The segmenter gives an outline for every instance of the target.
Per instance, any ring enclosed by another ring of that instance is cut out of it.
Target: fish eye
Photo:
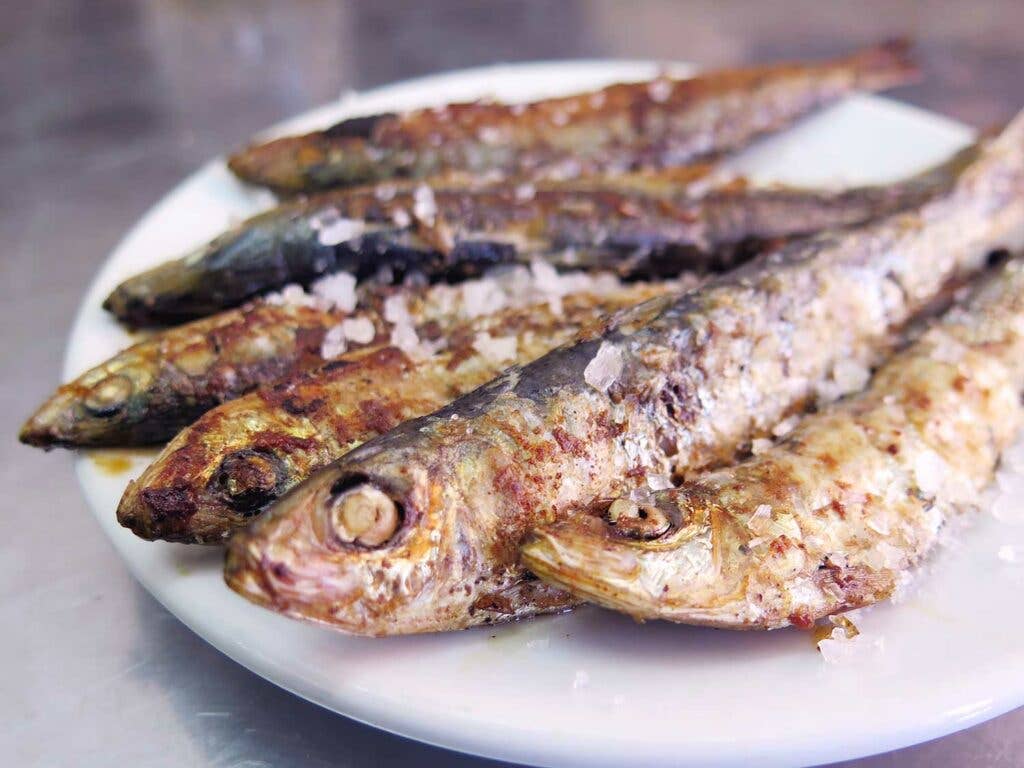
[[[656,539],[666,533],[671,527],[671,520],[657,505],[648,503],[642,504],[627,498],[619,498],[612,502],[605,514],[605,517],[617,535],[627,538],[642,540]]]
[[[357,476],[335,483],[331,490],[331,494],[325,506],[328,529],[335,539],[346,545],[354,544],[370,548],[380,547],[390,541],[400,527],[404,514],[401,506],[365,478]]]
[[[94,417],[110,417],[119,412],[124,406],[134,390],[132,382],[125,376],[118,374],[113,374],[103,379],[93,386],[83,401],[85,407]]]
[[[256,513],[282,493],[286,474],[281,460],[272,452],[261,449],[243,449],[234,452],[225,457],[211,479],[211,484],[231,508],[248,516]]]

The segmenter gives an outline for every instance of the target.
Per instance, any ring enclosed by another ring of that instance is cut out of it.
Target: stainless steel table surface
[[[918,37],[930,78],[899,96],[981,126],[1006,119],[1024,102],[1024,3],[882,2],[835,4],[781,0],[763,3],[530,2],[269,2],[0,0],[0,347],[4,366],[0,385],[0,465],[4,534],[0,540],[0,659],[0,763],[12,766],[287,766],[494,765],[377,732],[293,697],[220,655],[166,612],[130,576],[84,506],[67,453],[44,454],[16,444],[13,437],[21,420],[58,378],[67,330],[86,283],[127,227],[179,179],[264,126],[354,89],[437,70],[516,60],[608,56],[690,59],[705,65],[836,52],[899,31]],[[1018,766],[1024,764],[1024,709],[926,745],[849,764],[860,766]]]

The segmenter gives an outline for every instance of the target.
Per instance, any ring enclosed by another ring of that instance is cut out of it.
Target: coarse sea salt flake
[[[328,360],[333,359],[344,353],[347,348],[347,344],[343,327],[340,324],[331,328],[325,333],[321,346],[321,355],[323,359]]]
[[[401,324],[411,324],[411,317],[407,305],[405,296],[401,294],[393,294],[385,299],[383,306],[383,316],[386,321],[396,325]]]
[[[872,639],[862,633],[848,638],[845,629],[841,627],[836,627],[828,638],[823,639],[817,644],[824,660],[830,664],[848,664],[867,660],[884,650],[884,640],[880,637]]]
[[[515,359],[517,348],[517,340],[515,336],[493,337],[488,332],[479,332],[473,340],[473,348],[489,361],[495,364],[500,364]]]
[[[317,232],[317,238],[320,244],[327,246],[332,246],[352,240],[362,235],[365,230],[365,223],[359,220],[343,218],[338,218],[322,224]]]
[[[359,317],[347,318],[341,322],[342,331],[346,339],[352,342],[360,344],[368,344],[374,339],[376,332],[373,322],[367,317],[361,316]]]
[[[353,311],[357,303],[357,296],[355,291],[356,279],[354,275],[346,272],[337,272],[320,278],[312,284],[311,289],[314,295],[328,302],[338,309],[347,312]]]
[[[433,224],[437,214],[437,208],[435,196],[433,191],[428,185],[420,185],[415,188],[414,196],[413,214],[419,220],[428,224]]]
[[[673,88],[672,82],[663,78],[661,78],[650,82],[647,89],[648,93],[652,100],[658,103],[664,103],[671,95]]]
[[[798,415],[794,414],[782,420],[775,425],[772,430],[772,434],[776,437],[781,437],[786,435],[794,429],[800,421],[800,417]]]
[[[748,528],[751,523],[762,519],[766,519],[770,517],[772,509],[771,505],[767,504],[760,504],[755,509],[755,510],[747,522]]]
[[[391,214],[391,219],[396,226],[400,228],[405,228],[410,226],[412,222],[412,218],[408,212],[404,208],[398,207],[393,210]]]
[[[604,393],[615,382],[623,370],[624,362],[621,349],[614,344],[603,341],[593,359],[589,362],[584,371],[584,381],[598,391]]]
[[[934,496],[942,487],[945,474],[950,470],[940,456],[933,451],[925,450],[918,455],[914,462],[914,476],[918,487],[926,496]]]

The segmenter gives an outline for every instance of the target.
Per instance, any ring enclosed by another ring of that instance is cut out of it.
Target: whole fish
[[[1024,263],[1017,259],[1004,266],[967,301],[878,371],[868,390],[805,419],[784,441],[736,466],[700,475],[679,488],[604,504],[604,515],[574,515],[534,534],[522,548],[522,561],[533,573],[580,598],[642,618],[738,629],[771,629],[792,624],[806,628],[822,617],[887,599],[936,543],[941,527],[959,513],[976,507],[981,489],[991,481],[999,456],[1024,422]]]
[[[647,82],[613,85],[597,91],[518,105],[479,102],[352,118],[321,131],[282,138],[245,148],[228,159],[230,169],[241,179],[287,193],[395,179],[420,178],[455,171],[567,177],[596,172],[620,172],[642,167],[671,167],[742,146],[756,136],[785,127],[799,117],[855,92],[885,89],[915,80],[918,74],[904,41],[893,41],[829,61],[813,64],[783,64],[710,72],[685,80],[661,77]]]
[[[208,409],[292,372],[324,362],[320,354],[325,334],[344,319],[346,312],[321,308],[259,302],[157,333],[132,346],[59,388],[27,421],[18,435],[22,442],[44,448],[146,445],[166,440]]]
[[[675,171],[567,183],[434,187],[426,184],[340,190],[280,206],[237,225],[199,250],[123,281],[108,297],[103,306],[124,321],[137,326],[166,323],[208,314],[289,282],[308,283],[322,274],[343,270],[367,279],[386,267],[391,273],[419,272],[433,279],[465,278],[497,264],[528,261],[540,256],[557,267],[614,270],[625,276],[666,276],[688,269],[723,268],[737,259],[737,247],[745,242],[803,235],[826,228],[854,224],[912,206],[945,187],[975,151],[968,149],[930,171],[890,185],[829,191],[775,187],[753,188],[732,184],[694,198],[692,175]]]
[[[564,296],[555,308],[547,304],[517,307],[467,321],[448,330],[445,349],[434,354],[420,354],[382,343],[344,355],[322,367],[241,397],[210,411],[178,434],[142,475],[126,489],[118,508],[118,521],[144,538],[218,544],[307,476],[363,442],[405,421],[432,411],[493,378],[510,364],[530,361],[573,338],[580,329],[607,313],[695,283],[695,276],[671,283],[632,284],[601,293],[581,293]]]
[[[518,561],[519,544],[530,531],[596,499],[613,497],[639,487],[666,489],[690,472],[731,461],[740,449],[815,398],[830,399],[863,386],[869,370],[893,345],[893,335],[955,278],[979,270],[990,251],[1024,239],[1024,113],[997,138],[987,143],[949,191],[912,211],[849,230],[827,233],[766,255],[687,294],[658,298],[613,316],[603,328],[501,377],[429,416],[406,423],[360,447],[303,483],[229,543],[225,580],[241,596],[280,612],[360,634],[379,635],[456,629],[564,608],[573,601],[567,594],[529,579]]]

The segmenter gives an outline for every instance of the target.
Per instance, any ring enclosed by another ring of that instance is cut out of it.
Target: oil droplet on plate
[[[95,466],[104,474],[112,476],[120,475],[132,468],[132,462],[129,457],[119,454],[105,454],[95,454],[90,457]]]

